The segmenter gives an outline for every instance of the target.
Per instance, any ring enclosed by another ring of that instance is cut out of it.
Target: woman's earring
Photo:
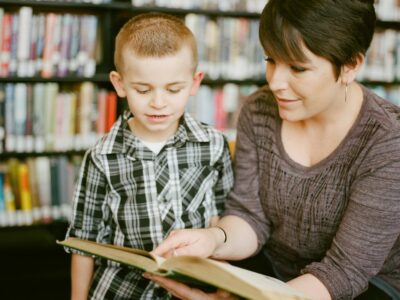
[[[348,87],[348,83],[346,83],[345,86],[345,102],[347,102]]]

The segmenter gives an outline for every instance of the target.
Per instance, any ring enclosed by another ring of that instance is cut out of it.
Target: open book
[[[168,277],[198,287],[211,287],[220,288],[247,299],[264,300],[293,300],[308,299],[303,295],[285,283],[274,278],[240,268],[220,261],[192,256],[176,256],[166,259],[162,257],[153,255],[146,251],[142,250],[112,245],[106,244],[102,244],[75,238],[69,238],[65,240],[57,243],[66,247],[78,250],[96,256],[108,259],[129,266],[138,268],[144,271],[159,275]]]

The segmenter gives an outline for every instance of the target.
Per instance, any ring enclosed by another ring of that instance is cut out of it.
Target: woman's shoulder
[[[375,123],[379,125],[380,128],[388,133],[392,132],[395,133],[400,133],[400,107],[396,105],[381,97],[369,89],[364,87],[364,96],[367,103],[367,118]]]
[[[364,96],[366,109],[360,125],[362,132],[359,137],[369,143],[370,147],[366,147],[371,156],[379,157],[383,158],[390,157],[391,160],[400,160],[400,107],[399,107],[379,96],[372,91],[364,87]]]
[[[253,114],[273,114],[277,112],[277,106],[275,100],[274,102],[274,97],[268,85],[264,85],[258,89],[248,96],[245,102],[244,101],[243,109],[248,111]]]

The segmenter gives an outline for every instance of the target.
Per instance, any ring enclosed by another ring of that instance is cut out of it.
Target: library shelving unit
[[[89,94],[94,100],[89,103],[89,108],[100,101],[99,91],[112,92],[107,73],[113,69],[113,47],[115,35],[126,20],[135,14],[153,11],[173,14],[185,19],[189,14],[194,22],[213,22],[212,28],[217,28],[221,19],[252,21],[253,25],[245,24],[246,28],[256,28],[258,14],[244,11],[224,11],[204,9],[185,9],[161,7],[133,6],[130,1],[109,1],[97,4],[81,1],[0,0],[0,200],[0,254],[5,262],[0,277],[2,289],[1,297],[13,299],[69,299],[70,278],[69,257],[55,241],[64,237],[67,226],[68,207],[57,196],[70,200],[71,192],[63,187],[72,188],[80,158],[88,146],[84,141],[97,139],[98,122],[99,112],[83,115],[93,122],[79,125],[79,130],[86,126],[93,130],[73,143],[70,136],[62,136],[65,132],[56,130],[50,134],[42,131],[59,125],[57,116],[70,105],[75,115],[75,123],[79,122],[78,116],[84,114],[84,96]],[[228,76],[219,74],[205,78],[203,85],[212,91],[226,85],[243,86],[260,86],[266,82],[261,75],[263,67],[256,76]],[[112,110],[117,116],[125,107],[118,103],[117,108]],[[6,201],[11,191],[15,193],[12,204]],[[82,33],[83,27],[96,30]],[[86,24],[81,28],[75,27],[76,23]],[[66,172],[72,179],[63,177]],[[196,15],[204,18],[198,21]],[[262,62],[261,54],[257,61]],[[81,58],[74,60],[75,55]],[[81,51],[86,51],[82,57]]]
[[[90,1],[107,3],[94,4],[87,0],[76,1],[6,0],[0,0],[0,206],[0,253],[5,263],[0,273],[1,297],[7,299],[69,299],[69,256],[55,243],[55,239],[63,239],[67,225],[68,206],[63,201],[70,201],[71,192],[63,187],[71,188],[81,156],[88,146],[84,141],[92,141],[98,137],[99,129],[98,121],[100,114],[98,110],[90,111],[101,98],[108,103],[116,100],[110,96],[112,89],[107,76],[113,68],[113,51],[114,39],[120,27],[130,17],[143,12],[157,11],[176,15],[184,19],[194,32],[198,40],[200,57],[200,68],[205,68],[207,77],[203,82],[205,93],[221,95],[225,90],[230,97],[237,97],[234,104],[230,103],[231,110],[222,117],[233,120],[240,104],[240,89],[246,87],[244,94],[248,94],[252,88],[265,84],[263,58],[258,43],[257,24],[259,13],[233,10],[226,11],[195,8],[178,8],[132,5],[130,0]],[[49,138],[43,129],[56,127],[56,120],[69,127],[56,118],[69,103],[76,122],[81,115],[92,122],[79,125],[79,130],[86,128],[85,134],[74,141],[55,132]],[[400,31],[400,21],[379,21],[376,27],[381,31]],[[4,200],[6,182],[17,195],[18,201],[11,209]],[[41,196],[47,199],[35,200],[42,204],[26,204],[26,186],[40,185],[30,199]],[[367,85],[390,86],[396,79],[390,81],[379,79],[363,79]],[[207,55],[208,43],[229,52],[214,53],[211,59]],[[49,62],[44,59],[45,51],[60,51]],[[107,107],[116,116],[125,108],[119,102],[117,107]],[[19,163],[19,169],[8,182],[6,173]],[[45,41],[46,30],[55,31],[53,42]],[[33,166],[39,168],[37,177],[25,171]],[[73,24],[84,24],[93,31],[84,32]],[[27,51],[16,49],[16,42],[25,44]],[[225,32],[241,32],[240,36],[224,36]],[[214,41],[204,38],[211,36],[222,36],[222,40]],[[18,110],[8,106],[7,97],[17,106]],[[215,63],[225,60],[219,68],[215,69]],[[7,209],[14,210],[16,205],[17,212],[3,213]],[[111,115],[106,115],[102,123],[109,121]],[[66,179],[59,174],[69,173],[70,177]],[[233,55],[234,62],[226,60],[229,55]],[[88,103],[84,102],[85,97],[94,98]],[[217,120],[221,130],[226,126]],[[58,180],[59,184],[53,183],[49,178]],[[22,131],[8,131],[20,128],[22,123]],[[46,29],[45,22],[53,24]],[[208,110],[205,115],[215,115]],[[33,121],[27,117],[31,112]],[[27,17],[32,23],[25,23]],[[51,50],[51,43],[57,50]],[[63,57],[64,51],[70,54]],[[63,16],[61,20],[56,16]]]

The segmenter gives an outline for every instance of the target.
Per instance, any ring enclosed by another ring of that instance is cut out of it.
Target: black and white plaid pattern
[[[171,230],[181,228],[196,228],[208,226],[211,217],[219,214],[224,206],[224,201],[233,184],[233,175],[228,145],[223,135],[211,127],[200,123],[186,113],[175,135],[169,139],[159,154],[155,154],[136,138],[129,129],[127,121],[132,115],[127,111],[115,124],[109,133],[85,154],[76,187],[74,198],[73,214],[67,235],[99,242],[150,250],[159,244]],[[142,277],[140,271],[119,266],[118,264],[98,259],[90,295],[92,299],[168,299],[170,296]]]

